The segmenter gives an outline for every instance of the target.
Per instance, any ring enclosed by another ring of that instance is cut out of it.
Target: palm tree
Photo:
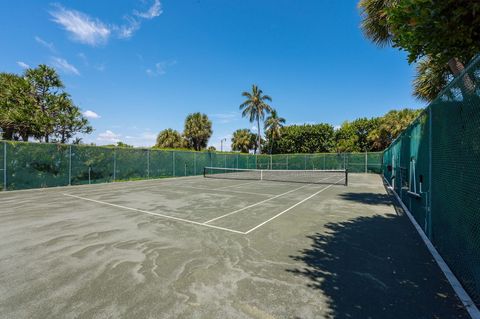
[[[251,148],[253,148],[252,139],[252,134],[249,129],[237,129],[233,134],[233,136],[231,140],[232,142],[232,150],[235,151],[239,151],[242,153],[248,153]]]
[[[242,95],[247,98],[240,106],[240,110],[242,110],[242,116],[244,117],[249,116],[250,123],[251,122],[257,121],[258,137],[258,151],[261,155],[261,140],[260,121],[264,119],[266,113],[270,113],[272,110],[271,106],[266,103],[266,101],[272,101],[271,97],[267,95],[264,95],[262,90],[258,88],[258,86],[254,84],[251,92],[243,92]]]
[[[271,115],[267,117],[265,121],[265,125],[264,129],[265,131],[271,147],[270,152],[272,152],[273,148],[274,142],[280,138],[281,134],[281,129],[285,123],[287,121],[283,118],[278,116],[278,114],[276,110],[272,109],[271,114]]]
[[[447,65],[441,62],[436,61],[437,59],[433,56],[427,56],[422,60],[420,60],[417,66],[417,73],[414,80],[414,90],[413,95],[422,100],[431,101],[445,88],[449,81],[450,75],[458,76],[465,68],[462,62],[457,58],[453,57],[449,60]],[[361,12],[362,18],[361,27],[365,36],[378,46],[383,47],[391,45],[393,36],[388,21],[388,10],[398,5],[399,0],[360,0],[358,6]],[[465,87],[471,92],[475,86],[474,82],[467,73],[463,79]]]
[[[158,134],[155,147],[158,148],[183,148],[184,146],[184,142],[183,138],[179,132],[175,130],[171,129],[165,129]]]
[[[206,114],[202,114],[198,112],[197,113],[189,114],[185,120],[184,135],[192,149],[199,151],[207,147],[208,141],[212,134],[212,122],[208,118]]]

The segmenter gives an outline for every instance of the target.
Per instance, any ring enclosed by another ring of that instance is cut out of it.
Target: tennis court
[[[112,317],[145,318],[469,318],[464,309],[408,219],[387,192],[379,174],[347,174],[336,172],[318,175],[311,179],[273,181],[266,178],[222,178],[233,172],[218,172],[206,177],[200,176],[7,192],[0,194],[0,316],[7,318],[108,318]]]

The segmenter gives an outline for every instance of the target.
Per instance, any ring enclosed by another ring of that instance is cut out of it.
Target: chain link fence
[[[74,145],[13,142],[1,141],[0,147],[1,190],[14,190],[60,186],[105,183],[119,181],[202,175],[204,167],[240,168],[249,169],[298,169],[302,170],[325,169],[347,169],[351,172],[366,172],[381,173],[381,153],[307,154],[271,155],[259,155],[235,153],[182,151],[133,148],[120,148]]]
[[[393,143],[383,154],[383,174],[439,252],[478,306],[480,302],[480,142],[480,56],[468,66],[463,74],[455,79]]]

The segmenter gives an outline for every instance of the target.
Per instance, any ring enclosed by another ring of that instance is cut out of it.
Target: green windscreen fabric
[[[2,142],[0,144],[0,157],[1,189],[9,190],[47,187],[115,182],[144,179],[201,175],[206,167],[277,170],[331,170],[348,168],[352,172],[381,172],[382,153],[305,154],[263,154],[259,155],[224,152],[200,152],[177,150],[164,150],[141,148],[102,147],[83,145],[76,145],[12,142]]]
[[[71,184],[76,185],[98,183],[112,182],[114,177],[115,148],[100,148],[92,146],[71,146]]]
[[[4,156],[6,152],[7,144],[6,142],[1,142],[0,140],[0,191],[5,190],[6,190],[6,167],[5,156]]]
[[[390,183],[448,265],[477,305],[480,305],[480,128],[480,57],[477,57],[466,69],[464,73],[453,80],[447,87],[424,111],[392,144],[383,154],[383,170],[385,179]]]

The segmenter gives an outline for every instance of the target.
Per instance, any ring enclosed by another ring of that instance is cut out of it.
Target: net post
[[[7,191],[7,142],[4,141],[4,156],[3,167],[4,165],[3,174],[3,191]]]
[[[116,180],[116,147],[114,148],[113,159],[113,182],[117,181]]]
[[[348,169],[345,169],[345,186],[348,186]]]
[[[72,145],[69,145],[69,164],[68,181],[68,185],[71,186],[72,167]]]
[[[206,169],[208,168],[204,167],[203,170],[203,177],[206,178]]]

